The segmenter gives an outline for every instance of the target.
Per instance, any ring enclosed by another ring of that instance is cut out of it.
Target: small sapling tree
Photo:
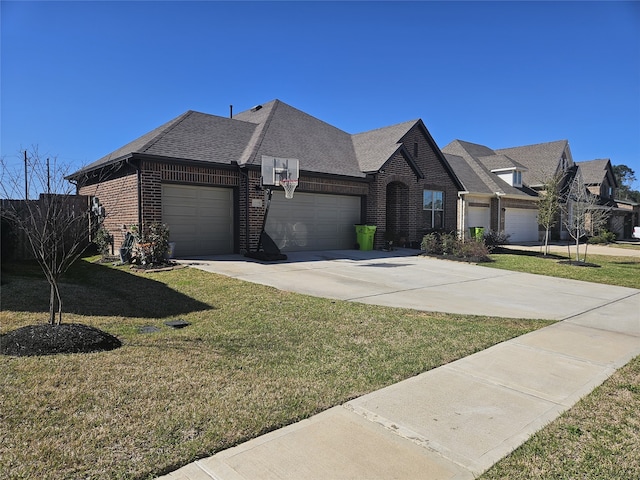
[[[557,223],[560,210],[560,187],[562,179],[562,175],[556,174],[549,177],[545,183],[545,187],[538,200],[538,220],[540,225],[545,229],[544,244],[544,256],[548,255],[549,251],[549,239],[551,230]]]
[[[580,240],[585,239],[599,232],[607,222],[611,209],[598,204],[598,198],[589,192],[579,171],[578,171],[568,187],[566,202],[562,204],[562,209],[564,224],[571,238],[575,241],[576,251],[576,261],[580,261]],[[586,246],[585,248],[585,261],[586,259]]]
[[[76,195],[76,186],[65,179],[70,172],[69,168],[55,159],[43,161],[36,147],[29,152],[25,152],[25,163],[24,174],[18,170],[12,170],[6,161],[2,158],[2,197],[1,214],[16,230],[41,268],[50,287],[49,315],[48,324],[58,325],[62,322],[63,312],[63,303],[60,288],[60,280],[67,270],[83,253],[90,243],[90,239],[100,226],[100,212],[93,208],[90,197]]]

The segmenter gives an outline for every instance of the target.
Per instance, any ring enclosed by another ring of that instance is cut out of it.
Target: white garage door
[[[204,187],[180,185],[162,185],[162,222],[168,225],[170,233],[170,242],[176,242],[174,256],[187,256],[221,254],[233,253],[233,189],[226,188]]]
[[[483,227],[487,232],[490,228],[490,207],[473,207],[469,206],[467,212],[467,227]]]
[[[533,242],[538,241],[538,233],[537,210],[511,208],[507,208],[505,212],[505,232],[509,235],[509,243],[528,242]]]
[[[353,248],[356,242],[355,224],[360,224],[361,202],[360,197],[336,195],[303,193],[296,192],[293,199],[285,199],[282,191],[274,191],[265,230],[282,251],[329,250]]]

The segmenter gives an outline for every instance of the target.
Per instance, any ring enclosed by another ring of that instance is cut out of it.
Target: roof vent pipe
[[[228,106],[230,107],[230,111],[229,118],[233,118],[233,105]]]

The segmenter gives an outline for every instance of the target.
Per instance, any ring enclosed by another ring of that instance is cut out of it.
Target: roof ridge
[[[368,134],[373,133],[384,130],[390,129],[397,128],[402,125],[409,124],[413,126],[414,125],[420,121],[420,119],[412,119],[414,120],[410,120],[398,123],[383,127],[381,127],[366,131],[357,133],[355,134],[350,134],[352,137],[360,135]]]
[[[560,139],[562,140],[557,140],[546,142],[541,142],[533,144],[522,145],[518,146],[508,147],[497,149],[493,150],[497,152],[501,151],[517,149],[531,147],[535,147],[543,145],[547,145],[559,143],[568,144],[568,140],[566,139]]]
[[[242,164],[252,164],[260,149],[268,131],[276,109],[277,109],[281,102],[280,100],[274,98],[274,100],[266,103],[274,103],[270,110],[265,121],[257,124],[258,125],[257,132],[257,138],[256,142],[251,142],[247,145],[251,150],[246,156],[246,160]],[[244,152],[242,157],[245,157]]]
[[[495,151],[484,145],[457,139],[450,143],[458,142],[458,143],[466,155],[458,155],[466,161],[472,169],[491,191],[505,193],[504,190],[494,178],[495,174],[492,174],[488,168],[477,158],[473,155],[465,148],[464,144],[479,146],[487,149],[495,153]]]

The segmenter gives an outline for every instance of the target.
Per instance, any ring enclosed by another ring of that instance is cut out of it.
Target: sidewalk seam
[[[608,301],[608,302],[591,308],[583,311],[579,313],[568,316],[559,320],[560,321],[564,321],[569,320],[594,311],[611,305],[638,295],[640,295],[640,290],[636,290],[635,292],[620,298],[614,300]],[[602,328],[595,328],[598,330],[610,331]]]

